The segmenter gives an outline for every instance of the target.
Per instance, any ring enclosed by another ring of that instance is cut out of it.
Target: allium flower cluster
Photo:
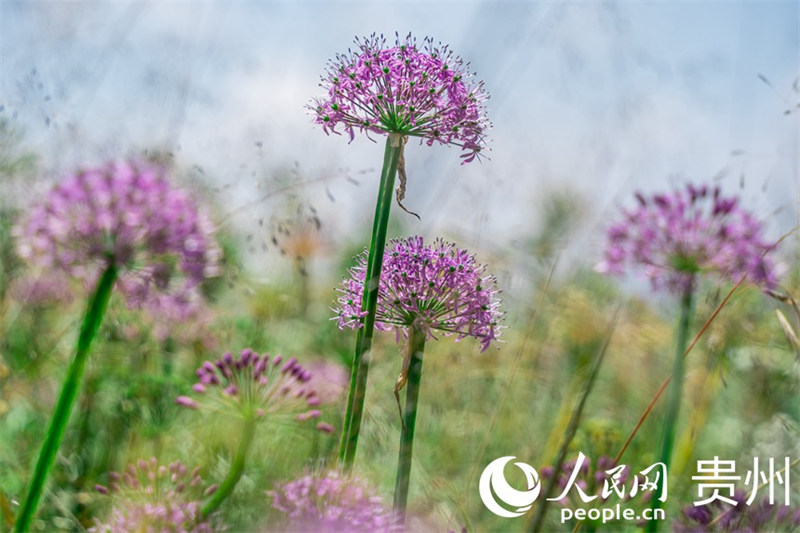
[[[638,205],[636,209],[624,212],[624,220],[609,227],[605,260],[597,267],[601,271],[622,275],[629,266],[643,267],[654,288],[666,288],[672,291],[680,292],[690,288],[698,274],[714,272],[736,284],[745,274],[749,282],[772,287],[776,282],[774,268],[768,254],[774,246],[763,238],[761,222],[738,205],[738,197],[724,197],[718,187],[696,186],[689,184],[682,190],[677,190],[670,194],[658,194],[649,199],[637,193]]]
[[[417,236],[399,240],[394,240],[384,254],[382,275],[380,279],[375,328],[380,329],[419,327],[431,338],[435,329],[445,335],[456,334],[458,340],[468,336],[480,339],[483,352],[501,334],[498,292],[495,279],[485,273],[486,268],[464,249],[457,249],[454,244],[438,240],[431,246],[424,245],[422,237]],[[368,256],[366,251],[357,258],[357,265],[349,270],[350,276],[343,281],[336,309],[340,328],[359,328],[366,313],[361,311]]]
[[[109,474],[110,483],[108,487],[98,485],[95,489],[104,494],[112,493],[117,501],[107,522],[96,521],[96,526],[89,529],[90,532],[125,533],[133,531],[191,533],[209,533],[219,529],[207,520],[202,520],[200,512],[202,498],[211,494],[216,490],[216,484],[206,487],[199,473],[199,467],[190,472],[182,463],[176,462],[160,466],[154,457],[149,461],[139,460],[137,464],[131,465],[121,474],[113,472]]]
[[[706,505],[697,506],[689,505],[682,510],[683,519],[674,521],[673,531],[677,533],[696,533],[715,532],[744,533],[771,531],[794,531],[800,528],[800,509],[781,504],[770,504],[766,499],[755,502],[750,505],[746,503],[747,497],[743,491],[736,490],[732,499],[737,502],[735,506],[716,500]]]
[[[102,167],[84,170],[68,177],[52,189],[45,201],[31,208],[27,221],[14,229],[20,255],[41,266],[60,270],[71,276],[93,284],[107,267],[114,266],[119,270],[118,287],[131,307],[175,308],[178,314],[185,306],[184,293],[194,288],[208,276],[217,274],[220,252],[212,238],[210,221],[200,212],[187,192],[174,188],[168,181],[162,168],[145,163],[111,162]]]
[[[326,98],[317,99],[309,106],[326,133],[339,133],[336,129],[340,124],[352,141],[356,130],[381,134],[393,133],[424,138],[429,146],[436,142],[461,146],[465,163],[477,158],[485,145],[485,132],[491,126],[485,115],[484,103],[488,98],[482,82],[474,83],[468,66],[445,45],[434,45],[433,39],[425,38],[421,46],[409,34],[403,41],[397,35],[394,46],[388,46],[385,37],[373,35],[367,39],[356,39],[356,49],[340,55],[330,62],[320,85],[328,93]]]
[[[287,514],[290,521],[289,530],[296,533],[347,533],[398,532],[403,530],[393,513],[364,481],[358,478],[345,478],[335,471],[320,475],[309,475],[290,482],[276,490],[267,493],[273,498],[273,508]]]
[[[296,414],[297,420],[302,421],[319,418],[321,412],[316,408],[321,402],[315,390],[310,387],[311,373],[300,365],[294,357],[284,361],[281,355],[258,354],[250,349],[244,349],[236,358],[229,352],[213,362],[206,361],[197,371],[199,382],[193,385],[194,397],[179,396],[176,403],[194,409],[205,409],[227,413],[233,412],[245,419],[262,418],[268,414],[276,415]],[[317,428],[324,432],[333,432],[333,427],[325,423],[318,423]]]

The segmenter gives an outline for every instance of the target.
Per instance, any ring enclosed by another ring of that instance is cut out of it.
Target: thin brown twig
[[[725,297],[720,303],[702,327],[684,353],[684,359],[694,347],[735,291],[743,284],[748,274],[744,274],[736,285],[734,285]],[[630,443],[673,377],[669,376],[665,380],[653,399],[650,403],[615,459],[614,464],[617,464],[627,449]],[[771,246],[762,254],[762,258],[770,251],[774,249],[785,239],[795,232],[798,228],[796,227],[783,235]]]
[[[622,448],[615,458],[613,464],[616,466],[628,448],[633,439],[653,408],[656,403],[668,386],[673,376],[669,376],[665,380],[652,400],[645,410],[631,433],[628,437]],[[683,354],[684,359],[688,355],[722,309],[730,299],[734,293],[742,284],[746,280],[744,275],[737,284],[733,286],[708,319]],[[582,521],[578,520],[571,533],[577,533],[582,525]]]
[[[624,454],[643,423],[662,394],[672,379],[670,374],[664,381],[656,394],[646,409],[618,454],[615,458],[614,463],[616,465]],[[688,355],[736,290],[743,284],[745,276],[732,288],[710,316],[683,354],[684,359]]]
[[[289,184],[275,189],[264,194],[257,198],[237,207],[219,219],[216,227],[220,227],[228,222],[237,215],[254,206],[280,195],[301,187],[335,179],[339,175],[327,175]]]

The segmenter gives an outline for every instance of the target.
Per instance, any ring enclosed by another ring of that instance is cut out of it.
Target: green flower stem
[[[15,527],[16,532],[28,531],[37,509],[46,482],[53,465],[75,402],[79,392],[89,353],[89,349],[101,323],[117,277],[117,268],[110,265],[102,275],[94,293],[90,298],[78,340],[76,354],[69,368],[44,441],[37,462],[27,493],[19,512]]]
[[[218,509],[221,504],[230,496],[242,475],[244,470],[247,455],[250,447],[254,439],[256,428],[256,418],[252,416],[244,420],[243,433],[235,456],[230,469],[226,477],[201,510],[202,517],[205,518]]]
[[[409,331],[408,347],[409,351],[409,359],[406,401],[402,425],[394,499],[394,508],[400,520],[404,522],[407,505],[415,426],[422,370],[423,356],[425,345],[426,333],[416,326],[412,326]]]
[[[616,327],[620,308],[616,307],[603,342],[597,353],[587,376],[583,389],[571,415],[553,467],[553,474],[546,483],[543,493],[539,495],[536,510],[529,524],[528,532],[538,533],[543,530],[545,517],[549,506],[549,500],[557,484],[558,474],[561,470],[571,444],[577,432],[587,400],[592,391]]]
[[[664,434],[661,457],[661,461],[665,466],[665,472],[668,474],[671,461],[682,394],[682,387],[684,368],[684,355],[688,341],[689,329],[693,312],[694,282],[693,278],[684,290],[681,298],[679,323],[676,335],[676,353],[670,386],[664,430]],[[652,533],[657,531],[659,523],[655,518],[655,511],[660,508],[662,504],[660,498],[665,480],[660,480],[658,493],[653,495],[652,505],[653,513],[653,519],[647,524],[647,532]]]
[[[378,295],[378,290],[393,190],[399,161],[403,148],[402,136],[392,132],[387,139],[368,259],[365,289],[360,308],[366,312],[363,326],[358,330],[352,367],[350,387],[342,437],[339,453],[339,460],[346,469],[350,470],[355,456],[363,412],[369,366],[369,352],[372,343]]]

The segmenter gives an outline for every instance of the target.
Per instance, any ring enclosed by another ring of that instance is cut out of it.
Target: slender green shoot
[[[372,343],[377,305],[379,284],[393,191],[398,165],[403,148],[402,136],[392,132],[387,138],[372,234],[368,256],[367,279],[361,307],[366,313],[362,327],[358,329],[354,358],[352,363],[351,380],[347,407],[339,453],[339,461],[346,470],[350,470],[354,461],[362,419],[369,366],[369,353]]]
[[[90,298],[80,333],[75,356],[70,365],[38,458],[28,491],[20,509],[14,530],[19,533],[29,530],[66,429],[74,405],[79,392],[89,353],[89,349],[101,323],[117,277],[117,268],[112,265],[104,271],[93,294]]]
[[[684,355],[688,342],[689,329],[693,313],[693,304],[694,296],[693,283],[688,283],[682,294],[680,306],[680,315],[678,327],[676,334],[676,351],[668,399],[666,419],[664,425],[664,433],[661,456],[661,461],[665,466],[664,470],[668,476],[670,467],[681,400],[684,369]],[[653,533],[658,530],[659,520],[654,518],[648,522],[647,531]],[[651,507],[654,511],[660,508],[662,504],[661,499],[654,494]],[[659,483],[658,496],[662,493],[665,480],[661,479]],[[651,516],[655,517],[657,513],[653,512]]]
[[[570,445],[576,434],[586,402],[592,390],[615,329],[619,312],[619,305],[615,310],[608,328],[608,332],[596,356],[588,375],[583,389],[571,416],[555,461],[553,465],[553,475],[548,481],[539,497],[539,502],[530,523],[528,531],[532,533],[538,533],[542,531],[549,504],[548,500],[556,486],[558,475],[566,458]]]
[[[231,465],[229,472],[219,487],[212,495],[202,508],[201,513],[203,519],[207,518],[210,514],[217,510],[220,506],[232,493],[235,487],[243,474],[247,456],[255,435],[257,422],[256,417],[251,417],[244,420],[243,433],[238,448]]]
[[[402,424],[394,498],[394,508],[399,520],[404,521],[407,507],[415,427],[422,371],[423,356],[425,347],[426,334],[420,327],[412,326],[409,330],[408,346],[408,360],[406,401]]]

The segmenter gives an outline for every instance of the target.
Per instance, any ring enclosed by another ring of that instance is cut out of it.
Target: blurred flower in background
[[[209,327],[213,321],[214,315],[198,287],[194,287],[179,294],[170,295],[160,294],[153,297],[149,306],[150,314],[143,319],[152,325],[152,332],[155,338],[161,341],[172,338],[184,343],[199,341],[206,347],[210,348],[216,345],[213,330]]]
[[[356,477],[345,477],[334,470],[317,475],[308,475],[287,483],[275,490],[267,493],[273,500],[273,507],[287,515],[290,524],[286,530],[296,533],[349,533],[398,532],[404,530],[396,520],[392,511],[364,480]]]
[[[343,399],[350,378],[348,370],[340,364],[335,362],[323,359],[317,359],[306,365],[311,373],[311,379],[308,385],[315,390],[319,398],[322,403],[334,403]]]
[[[29,306],[40,307],[57,304],[66,304],[72,301],[73,297],[68,285],[69,281],[61,272],[52,272],[38,276],[28,276],[16,278],[11,281],[9,288],[10,295],[16,300]]]
[[[213,239],[211,222],[198,208],[187,192],[173,187],[168,181],[164,169],[147,163],[111,162],[101,167],[83,170],[66,178],[51,190],[45,201],[32,207],[27,217],[13,229],[20,256],[42,267],[54,269],[93,285],[108,266],[115,266],[120,272],[117,285],[131,308],[142,308],[176,317],[186,316],[188,306],[188,293],[197,287],[206,277],[217,275],[220,250]]]
[[[780,504],[770,504],[767,499],[746,504],[747,496],[743,490],[737,490],[732,497],[737,505],[731,505],[720,500],[716,500],[708,504],[699,506],[691,505],[685,507],[682,512],[682,520],[674,520],[673,529],[676,533],[733,532],[739,533],[771,531],[793,531],[800,527],[800,510],[791,506]]]
[[[220,528],[210,521],[201,519],[200,502],[202,498],[214,493],[216,486],[205,486],[198,467],[190,472],[180,461],[160,466],[154,457],[148,461],[142,460],[130,465],[121,474],[113,472],[109,474],[109,487],[99,485],[95,488],[102,494],[110,494],[114,497],[115,505],[107,522],[96,521],[96,525],[88,530],[97,533],[118,533],[138,531],[158,532],[210,533]]]
[[[750,213],[739,206],[739,198],[722,196],[720,187],[696,186],[687,183],[685,188],[669,194],[656,194],[651,199],[637,193],[637,209],[625,211],[623,220],[610,226],[604,260],[597,267],[600,271],[620,275],[630,266],[643,266],[654,288],[666,288],[674,292],[681,292],[694,282],[696,274],[715,273],[734,283],[738,283],[741,277],[746,275],[749,282],[770,287],[776,284],[775,270],[769,255],[775,245],[764,240],[762,223]]]
[[[315,390],[310,386],[311,372],[300,365],[294,357],[284,361],[281,355],[258,354],[250,349],[244,349],[236,358],[229,352],[214,362],[207,361],[197,370],[198,382],[193,385],[194,397],[178,396],[177,403],[186,407],[235,414],[246,420],[261,419],[268,415],[295,415],[297,420],[302,421],[318,418],[321,413],[317,408],[321,402]],[[316,428],[325,432],[330,432],[334,429],[326,423],[319,423]]]

